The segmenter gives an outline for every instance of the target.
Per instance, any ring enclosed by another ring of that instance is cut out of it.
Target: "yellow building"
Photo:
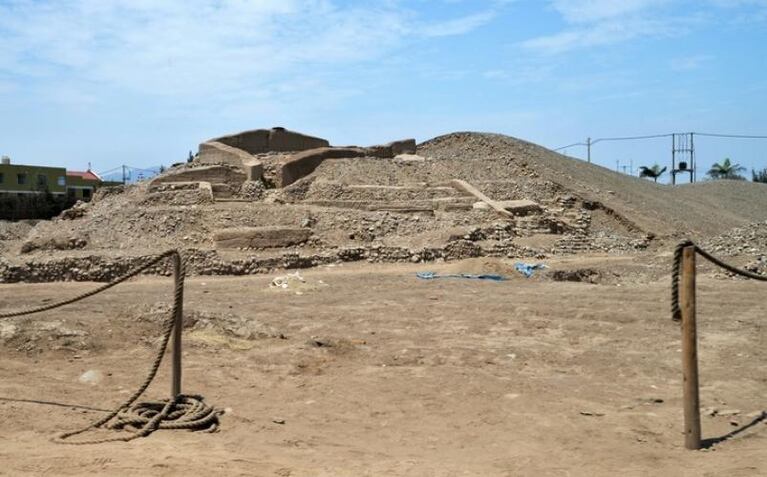
[[[0,163],[0,194],[11,194],[15,195],[34,194],[49,192],[54,195],[65,195],[67,188],[67,173],[65,168],[55,167],[20,165],[11,164],[9,157],[3,157]]]
[[[12,164],[10,158],[3,156],[0,161],[0,219],[7,220],[50,218],[71,206],[78,200],[90,201],[96,189],[100,187],[117,185],[118,183],[104,181],[92,171],[69,171],[61,167],[54,167]]]
[[[103,182],[101,178],[89,169],[88,171],[66,171],[66,189],[68,197],[72,199],[87,201],[91,200],[94,192]]]

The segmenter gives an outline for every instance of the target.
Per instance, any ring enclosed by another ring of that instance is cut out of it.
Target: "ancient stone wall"
[[[283,248],[301,244],[307,241],[311,235],[312,231],[308,228],[269,226],[265,227],[243,227],[220,230],[214,233],[214,239],[217,248],[224,249],[253,248]]]
[[[329,159],[363,157],[367,155],[367,150],[360,148],[334,148],[324,147],[301,152],[292,156],[282,165],[278,174],[278,187],[285,187],[306,176],[312,173],[324,160]]]
[[[227,184],[235,186],[240,186],[245,180],[247,176],[235,168],[217,165],[197,167],[183,169],[179,171],[172,171],[154,178],[150,183],[150,187],[158,184],[182,182],[207,182],[213,184]]]
[[[243,162],[251,160],[252,156],[243,150],[217,141],[209,141],[199,145],[199,153],[197,161],[203,164],[225,164],[237,167],[241,167]]]
[[[231,147],[236,148],[251,154],[265,153],[269,151],[269,136],[270,130],[264,129],[255,129],[257,130],[246,131],[235,134],[224,136],[210,140],[225,144]]]
[[[284,151],[300,151],[331,146],[327,140],[298,133],[280,128],[273,128],[269,133],[269,143],[268,145],[269,151],[283,152]]]
[[[210,140],[208,143],[217,142],[243,151],[249,154],[258,154],[270,152],[302,151],[322,147],[329,147],[329,142],[323,139],[280,128],[272,128],[271,130],[261,129],[247,131]]]
[[[245,275],[267,273],[279,268],[289,269],[314,267],[325,264],[365,260],[372,263],[410,262],[415,263],[432,261],[436,259],[454,260],[480,256],[499,256],[532,257],[541,252],[508,243],[486,249],[468,240],[456,240],[443,247],[414,249],[374,245],[330,250],[325,253],[306,255],[295,252],[287,252],[278,257],[252,257],[236,260],[226,260],[213,250],[186,249],[182,251],[186,260],[187,274],[192,275]],[[112,280],[145,263],[147,256],[113,257],[89,255],[85,256],[38,260],[32,259],[20,264],[11,264],[0,258],[0,283],[71,281],[90,281],[103,282]],[[142,274],[172,276],[172,265],[163,261]]]
[[[386,144],[367,147],[366,149],[369,155],[373,157],[384,158],[393,158],[398,155],[403,154],[416,154],[416,143],[415,139],[403,139],[405,140],[394,141]]]

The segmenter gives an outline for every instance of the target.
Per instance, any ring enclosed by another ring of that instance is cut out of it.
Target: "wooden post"
[[[685,431],[685,448],[693,450],[701,449],[701,433],[698,372],[696,310],[696,254],[694,246],[688,246],[683,249],[681,299],[682,329],[683,390]]]
[[[183,288],[178,292],[182,294],[177,298],[178,304],[174,318],[174,323],[172,339],[172,371],[171,394],[171,400],[181,394],[182,356],[182,341],[183,319]],[[174,286],[178,286],[179,280],[184,279],[181,277],[182,269],[181,257],[177,254],[173,255],[174,277]]]

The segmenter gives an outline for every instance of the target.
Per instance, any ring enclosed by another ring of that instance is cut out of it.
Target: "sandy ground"
[[[441,476],[590,476],[595,475],[746,476],[767,474],[767,425],[756,417],[766,406],[764,284],[700,277],[699,304],[702,407],[740,411],[730,416],[703,416],[704,437],[715,440],[736,431],[736,435],[699,453],[683,450],[679,329],[668,317],[669,278],[598,285],[514,278],[501,283],[461,280],[418,281],[414,272],[425,269],[459,271],[462,264],[370,266],[358,265],[303,271],[309,287],[279,292],[268,289],[269,277],[225,278],[196,277],[188,281],[185,309],[214,314],[231,314],[255,320],[285,336],[250,340],[186,330],[184,391],[204,395],[208,402],[227,410],[218,434],[163,431],[138,441],[90,446],[62,446],[48,441],[52,434],[84,425],[121,400],[143,379],[158,333],[158,324],[140,320],[141,309],[169,300],[170,280],[145,277],[64,309],[35,316],[36,322],[55,320],[88,333],[86,341],[72,347],[54,336],[25,343],[10,341],[0,348],[0,475],[72,475]],[[0,285],[0,309],[67,297],[92,287],[91,283]],[[165,397],[169,386],[166,365],[147,396]],[[77,377],[91,368],[105,373],[98,385],[81,384]]]

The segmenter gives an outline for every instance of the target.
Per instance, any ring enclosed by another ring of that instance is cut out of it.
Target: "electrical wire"
[[[680,137],[697,136],[721,138],[748,139],[767,139],[767,136],[757,135],[725,134],[717,133],[688,132],[690,133],[671,133],[651,135],[635,136],[617,137],[597,138],[586,143],[582,142],[575,143],[554,149],[553,151],[560,151],[571,147],[582,146],[592,146],[600,142],[602,142],[636,140],[641,140],[674,137],[678,136]]]
[[[767,136],[753,135],[746,135],[728,134],[710,133],[706,133],[694,132],[690,134],[701,136],[708,137],[731,138],[742,139],[767,139]]]

